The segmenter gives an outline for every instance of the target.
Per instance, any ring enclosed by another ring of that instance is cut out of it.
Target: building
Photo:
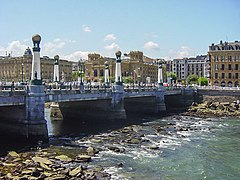
[[[27,48],[23,56],[19,57],[3,56],[0,57],[0,76],[1,82],[23,82],[30,81],[32,65],[32,53],[30,49],[31,48]],[[41,69],[42,77],[43,81],[47,82],[51,82],[53,79],[54,63],[54,59],[46,56],[44,56],[40,58],[41,64]],[[59,65],[60,79],[66,81],[71,81],[72,73],[72,62],[65,60],[59,60]]]
[[[174,58],[172,62],[168,62],[168,69],[175,73],[177,77],[178,82],[183,84],[186,82],[186,78],[190,75],[196,74],[198,77],[203,77],[207,78],[209,73],[208,70],[209,69],[208,64],[208,56],[206,55],[199,55],[201,56],[197,56],[194,58],[189,58],[175,59]]]
[[[137,51],[131,51],[130,53],[126,54],[122,57],[121,69],[122,73],[122,77],[130,77],[135,83],[139,82],[144,83],[153,83],[157,82],[157,78],[158,68],[157,63],[158,59],[154,59],[147,57],[143,55],[143,52]],[[105,62],[108,62],[110,74],[110,79],[114,79],[115,71],[115,58],[102,57],[100,54],[93,53],[88,55],[88,60],[86,60],[84,64],[85,66],[85,81],[87,81],[104,82],[104,78]],[[166,68],[163,68],[164,79],[166,79]]]
[[[231,42],[224,42],[224,44],[221,40],[220,43],[216,45],[213,42],[212,44],[209,48],[208,55],[209,55],[210,71],[210,81],[211,85],[223,86],[228,86],[230,87],[235,86],[235,87],[239,86],[240,60],[240,43],[239,41]]]

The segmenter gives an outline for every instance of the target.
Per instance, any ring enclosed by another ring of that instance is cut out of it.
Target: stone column
[[[121,51],[117,51],[119,52],[116,52],[116,62],[115,79],[115,84],[113,85],[112,96],[112,102],[111,100],[112,108],[112,114],[114,119],[126,119],[126,112],[124,108],[124,88],[122,84],[121,69]]]
[[[109,85],[110,80],[109,77],[109,65],[107,61],[105,63],[105,78],[104,83],[105,81],[105,86],[108,87]]]
[[[44,114],[44,108],[45,98],[44,87],[42,84],[40,66],[40,48],[39,46],[41,38],[40,35],[35,35],[32,37],[33,45],[33,51],[34,53],[32,63],[32,78],[31,83],[27,88],[27,94],[25,100],[26,121],[25,124],[27,127],[27,139],[35,141],[36,140],[42,140],[46,141],[48,140],[48,136],[47,125]]]
[[[158,85],[159,87],[163,86],[163,76],[162,67],[162,63],[159,59],[158,64]]]
[[[31,80],[31,84],[36,85],[42,85],[41,71],[40,66],[40,48],[39,44],[40,46],[41,36],[37,34],[33,36],[32,35],[33,47],[33,56],[32,63]]]
[[[158,64],[158,88],[156,92],[155,91],[156,97],[155,112],[157,113],[161,112],[166,111],[166,107],[165,103],[164,98],[165,91],[163,85],[163,76],[162,67],[162,63],[159,59]]]
[[[115,76],[115,84],[118,85],[122,85],[122,81],[121,66],[121,51],[117,51],[116,54],[116,61]]]
[[[57,55],[55,56],[54,57],[54,71],[53,82],[59,82],[60,81],[59,74],[59,56]]]

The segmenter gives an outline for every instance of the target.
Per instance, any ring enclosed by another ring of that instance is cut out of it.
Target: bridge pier
[[[45,110],[44,109],[45,99],[44,86],[42,85],[30,85],[29,87],[28,85],[26,100],[25,104],[26,118],[25,124],[26,128],[26,134],[27,138],[31,141],[38,140],[48,141],[47,123],[45,119],[44,114]]]
[[[124,89],[123,85],[114,85],[113,88],[111,104],[111,111],[110,116],[111,114],[112,119],[126,119],[126,112],[124,106]]]
[[[162,88],[164,87],[160,88],[155,92],[155,113],[165,112],[166,110],[165,100],[164,96],[165,94],[165,90]]]

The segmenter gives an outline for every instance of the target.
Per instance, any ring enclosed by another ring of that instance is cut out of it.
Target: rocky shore
[[[187,111],[181,114],[183,115],[198,117],[204,118],[211,117],[240,117],[240,103],[238,99],[232,97],[228,97],[222,96],[224,97],[215,96],[217,97],[210,97],[206,98],[204,102],[200,104],[194,103],[192,105]]]
[[[76,156],[72,157],[62,154],[50,148],[45,149],[41,149],[35,150],[30,152],[18,153],[14,151],[9,152],[5,157],[0,158],[0,179],[3,180],[57,180],[63,180],[67,179],[71,180],[80,179],[110,179],[110,175],[104,172],[102,167],[88,168],[88,162],[92,161],[92,157],[96,153],[92,147],[88,147],[85,152],[82,152]]]

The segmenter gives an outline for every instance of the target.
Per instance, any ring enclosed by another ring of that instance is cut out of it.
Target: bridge
[[[1,133],[6,133],[27,139],[31,141],[42,140],[48,140],[47,124],[45,118],[45,102],[58,102],[61,111],[63,115],[64,120],[73,118],[79,120],[85,115],[97,117],[99,119],[116,119],[121,120],[126,119],[127,113],[132,112],[141,112],[146,111],[152,113],[160,113],[166,111],[165,97],[175,95],[190,95],[194,94],[194,89],[171,89],[167,90],[163,86],[162,64],[159,61],[158,72],[158,79],[157,86],[149,87],[142,87],[133,85],[133,89],[123,86],[121,68],[121,51],[116,52],[116,59],[115,82],[110,87],[108,63],[105,63],[105,86],[102,88],[89,88],[85,86],[82,80],[79,82],[79,86],[76,87],[71,84],[67,86],[58,85],[59,81],[59,55],[54,56],[54,80],[57,88],[50,86],[45,86],[41,78],[40,55],[40,43],[41,39],[40,35],[35,35],[32,37],[33,45],[33,54],[31,76],[31,82],[27,85],[18,85],[13,83],[7,86],[2,86],[0,90],[0,123]]]

